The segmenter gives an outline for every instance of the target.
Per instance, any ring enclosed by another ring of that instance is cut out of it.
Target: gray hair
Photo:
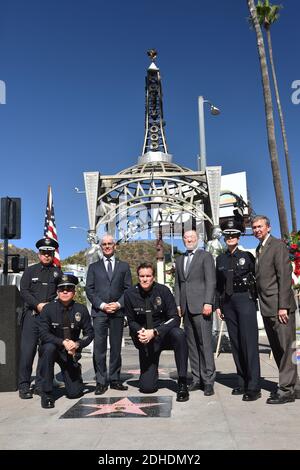
[[[270,220],[267,216],[263,215],[256,215],[255,217],[251,219],[251,225],[252,225],[259,220],[264,220],[267,226],[270,227],[271,223],[270,224]]]

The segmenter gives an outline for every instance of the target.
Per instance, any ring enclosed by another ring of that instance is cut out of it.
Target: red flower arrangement
[[[292,232],[284,241],[288,247],[289,253],[289,257],[291,261],[293,269],[292,280],[293,278],[293,288],[298,291],[298,294],[300,294],[300,231],[296,232]]]

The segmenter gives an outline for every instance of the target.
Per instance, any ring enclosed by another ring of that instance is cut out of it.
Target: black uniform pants
[[[176,366],[179,378],[186,378],[187,374],[188,356],[188,348],[184,331],[178,327],[174,327],[162,338],[158,336],[147,345],[142,345],[135,337],[134,342],[135,346],[139,349],[140,371],[140,391],[144,393],[151,393],[157,391],[158,387],[158,368],[160,355],[163,350],[174,350]]]
[[[40,315],[32,315],[32,310],[27,310],[24,316],[21,337],[20,355],[19,374],[19,390],[27,390],[30,388],[32,369],[34,359],[37,349],[39,337],[39,329]],[[36,388],[40,388],[40,370],[41,366],[40,357],[39,357],[37,366],[35,384]]]
[[[56,361],[61,369],[66,389],[66,393],[69,398],[76,398],[82,395],[83,389],[84,388],[82,379],[81,366],[78,362],[74,362],[72,356],[67,354],[67,352],[60,350],[54,343],[46,343],[41,346],[41,383],[43,392],[51,394],[53,389],[54,367]]]
[[[260,369],[258,339],[258,331],[256,307],[255,303],[249,296],[248,292],[235,293],[225,299],[222,310],[226,322],[231,344],[232,352],[239,380],[239,386],[250,391],[256,391],[260,390]]]

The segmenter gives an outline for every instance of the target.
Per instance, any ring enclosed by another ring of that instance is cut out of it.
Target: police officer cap
[[[40,249],[38,250],[51,251],[55,251],[59,246],[59,245],[56,240],[48,238],[42,238],[36,242],[36,248]]]
[[[66,286],[73,286],[75,287],[78,283],[78,278],[75,276],[71,274],[64,274],[58,278],[57,283],[57,287]]]
[[[241,229],[240,225],[236,223],[236,221],[232,219],[228,219],[228,220],[221,224],[221,226],[222,232],[224,236],[229,235],[236,235],[238,238],[241,234]]]

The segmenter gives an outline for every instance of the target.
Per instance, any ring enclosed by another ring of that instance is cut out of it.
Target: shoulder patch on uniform
[[[81,312],[76,312],[75,315],[75,319],[78,323],[81,319]]]

